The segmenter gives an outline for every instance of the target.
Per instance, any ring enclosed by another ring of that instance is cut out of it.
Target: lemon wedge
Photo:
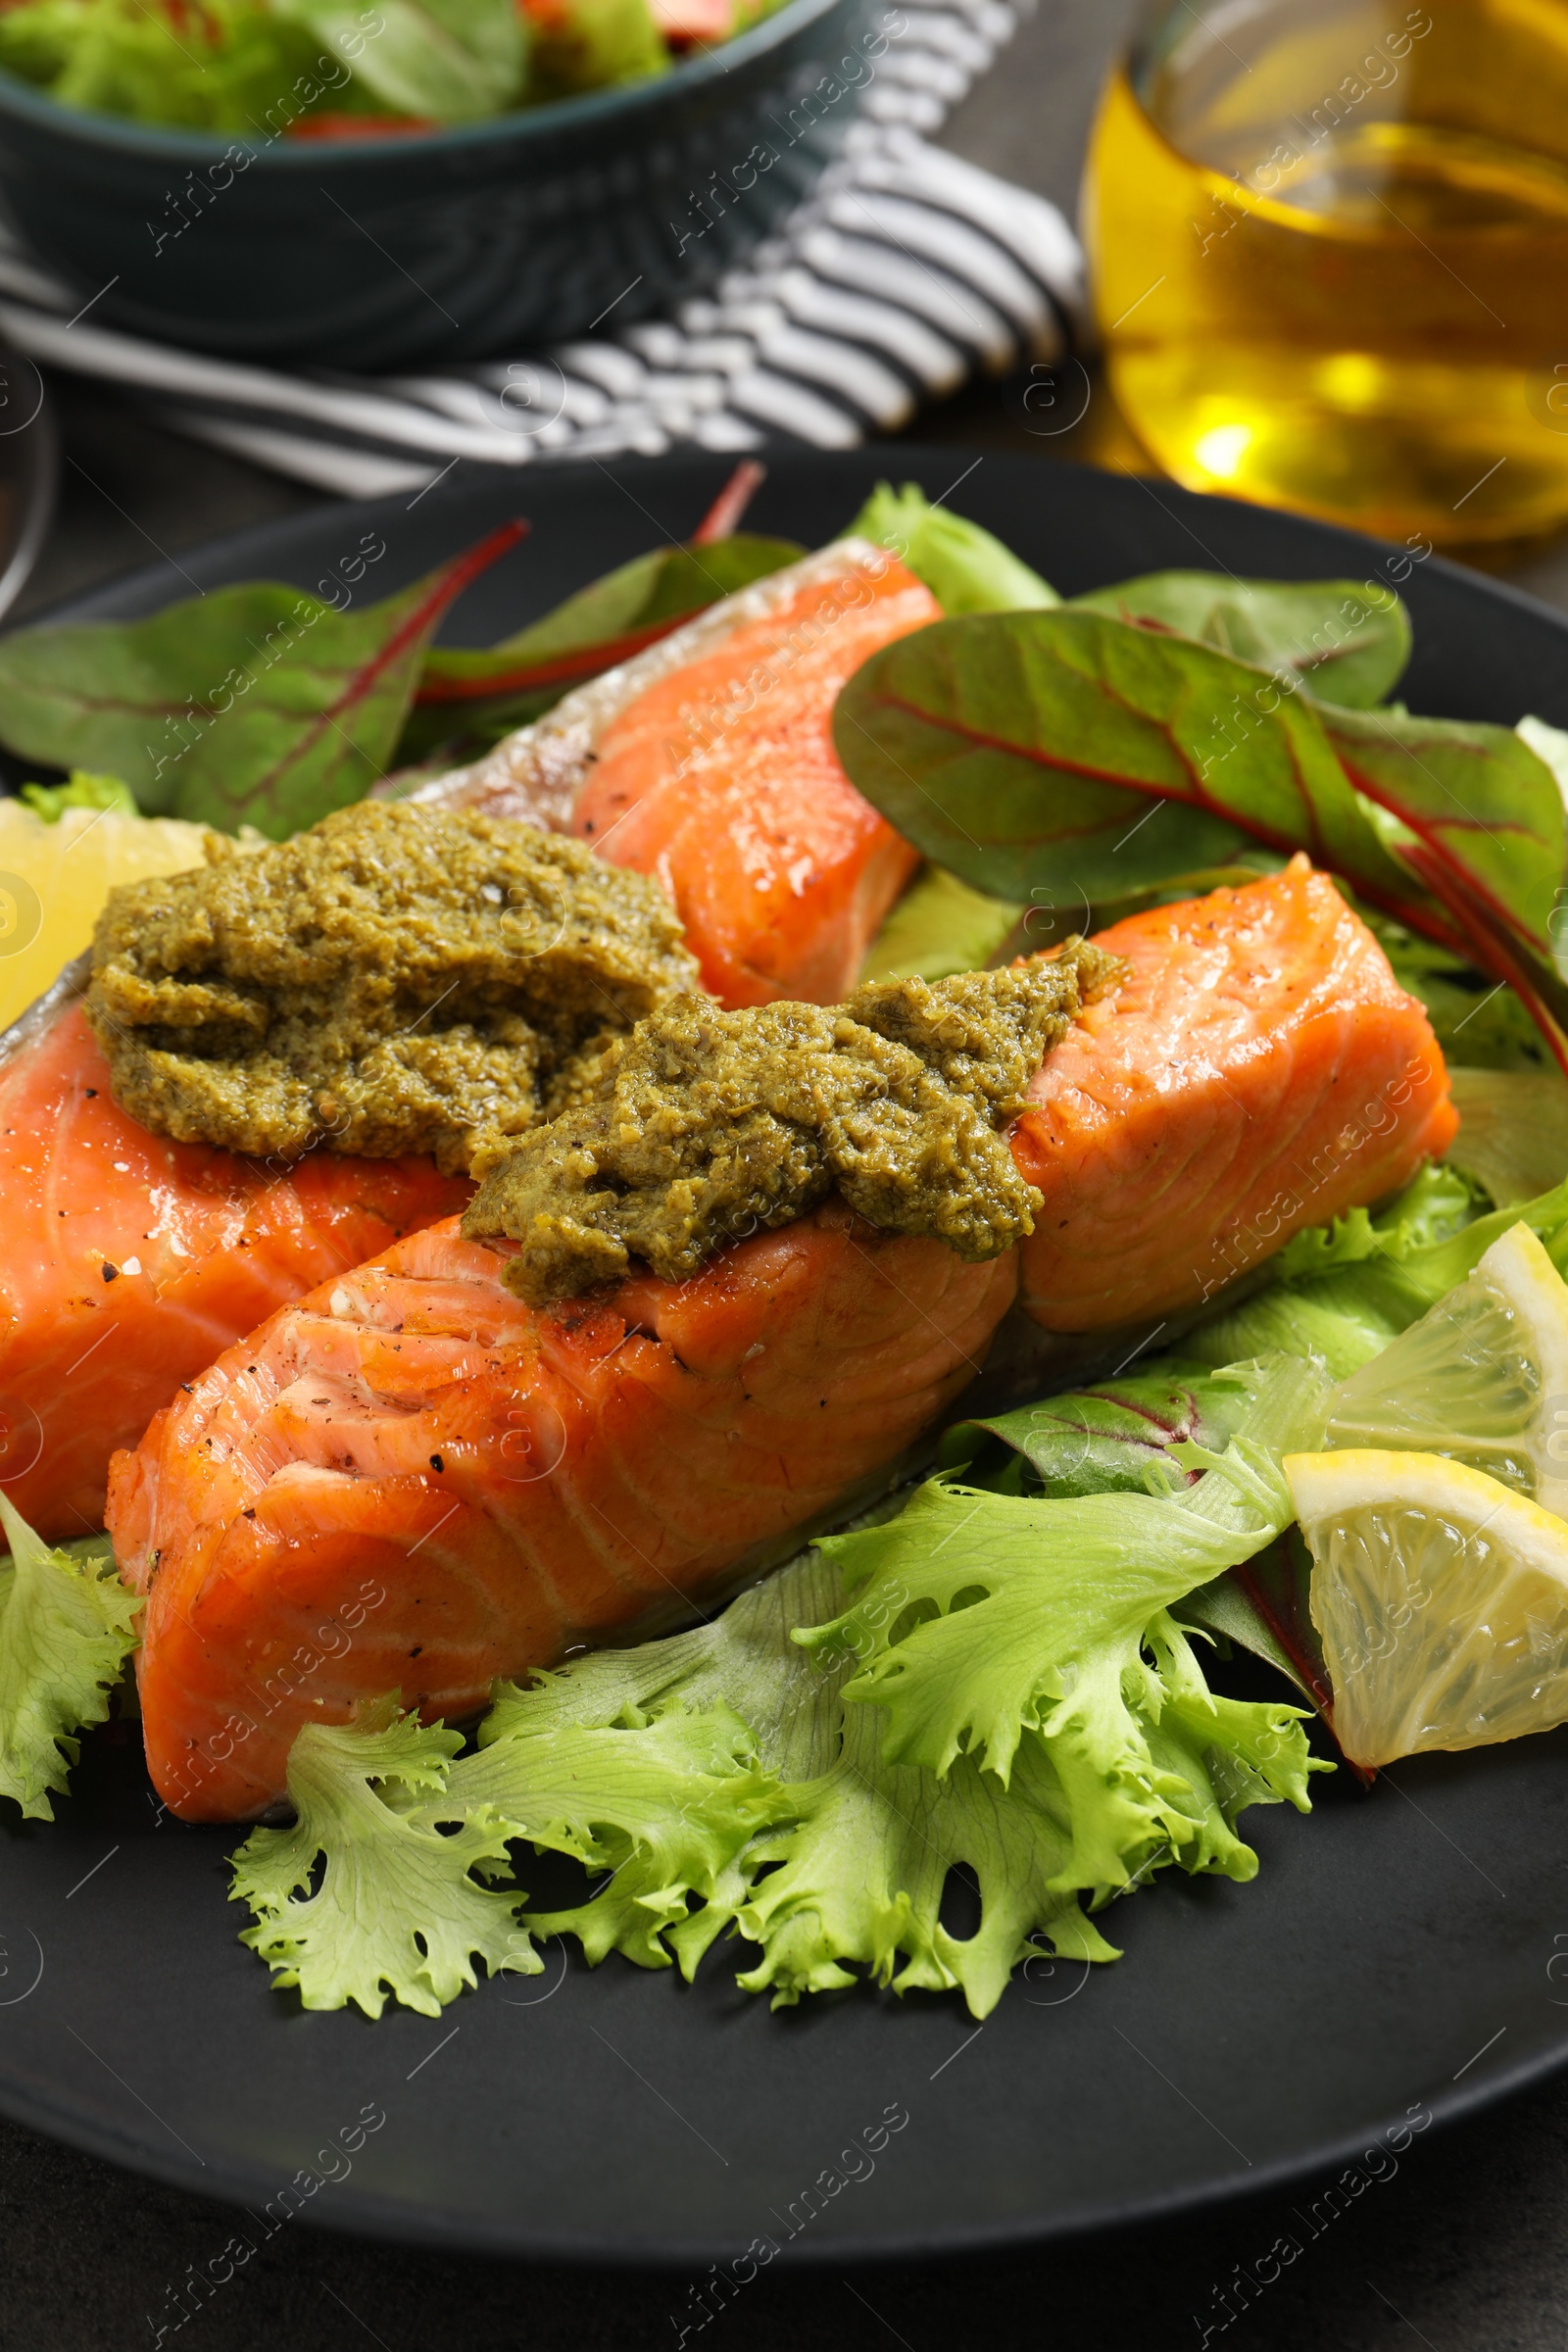
[[[1568,1523],[1470,1465],[1430,1453],[1360,1449],[1286,1456],[1284,1469],[1313,1564],[1310,1599],[1332,1684],[1335,1733],[1351,1761],[1373,1768],[1424,1749],[1467,1749],[1544,1730],[1568,1719]]]
[[[50,986],[66,963],[86,948],[110,890],[120,883],[177,871],[204,863],[207,827],[172,818],[148,818],[109,809],[66,808],[55,823],[47,821],[18,799],[0,799],[0,1030]]]
[[[1438,1453],[1481,1470],[1553,1512],[1568,1517],[1568,1287],[1533,1230],[1521,1222],[1491,1246],[1470,1277],[1362,1367],[1337,1384],[1328,1396],[1324,1444],[1331,1448],[1368,1448]]]

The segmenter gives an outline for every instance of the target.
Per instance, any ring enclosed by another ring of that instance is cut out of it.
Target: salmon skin
[[[74,1537],[102,1526],[110,1453],[136,1441],[152,1413],[218,1353],[278,1305],[467,1200],[469,1183],[440,1175],[428,1158],[376,1161],[315,1152],[282,1172],[204,1146],[168,1143],[136,1124],[113,1102],[108,1068],[79,1007],[85,958],[0,1044],[0,1195],[5,1208],[5,1248],[0,1252],[0,1487],[24,1517],[49,1539]]]
[[[833,1200],[793,1226],[733,1245],[693,1279],[673,1285],[649,1274],[550,1310],[524,1305],[500,1279],[507,1250],[463,1241],[456,1218],[405,1239],[368,1265],[280,1311],[157,1416],[137,1451],[115,1456],[108,1519],[122,1576],[147,1597],[138,1666],[148,1766],[162,1800],[189,1821],[251,1818],[284,1795],[287,1748],[303,1723],[346,1721],[356,1700],[396,1687],[428,1716],[460,1717],[484,1703],[493,1678],[550,1663],[585,1633],[645,1622],[736,1573],[779,1559],[856,1491],[877,1492],[919,1435],[969,1381],[1016,1292],[1017,1253],[971,1266],[935,1240],[881,1235]]]
[[[545,718],[510,737],[478,764],[423,786],[416,800],[471,807],[578,834],[609,860],[658,876],[672,897],[707,988],[729,1008],[785,999],[834,1004],[851,991],[875,932],[918,863],[918,856],[850,784],[832,744],[832,707],[847,678],[880,646],[943,617],[933,595],[893,557],[864,541],[845,540],[710,608],[655,647],[569,696]]]
[[[1089,1332],[1193,1307],[1283,1246],[1293,1233],[1392,1194],[1450,1143],[1458,1127],[1444,1061],[1422,1005],[1400,989],[1377,941],[1331,881],[1298,856],[1279,876],[1129,917],[1097,936],[1096,945],[1125,959],[1131,975],[1119,990],[1084,1009],[1032,1082],[1030,1106],[1011,1134],[1016,1165],[1045,1198],[1021,1253],[1021,1303],[1036,1322],[1057,1333]]]

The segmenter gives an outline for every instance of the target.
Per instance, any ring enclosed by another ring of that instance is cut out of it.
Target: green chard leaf
[[[429,2016],[476,1982],[472,1960],[534,1974],[542,1966],[514,1920],[520,1896],[481,1888],[472,1874],[497,1875],[506,1868],[508,1840],[518,1832],[488,1804],[450,1808],[442,1802],[451,1759],[463,1743],[461,1735],[399,1713],[395,1693],[365,1705],[349,1727],[307,1726],[294,1738],[286,1783],[297,1819],[289,1829],[257,1828],[232,1858],[232,1899],[249,1903],[257,1919],[240,1936],[271,1968],[277,1987],[297,1986],[307,2009],[336,2009],[354,2000],[371,2019],[380,2017],[387,1994]],[[309,1891],[318,1864],[324,1865],[318,1890]]]
[[[1244,1647],[1286,1676],[1332,1730],[1332,1690],[1320,1638],[1310,1612],[1311,1559],[1296,1529],[1290,1529],[1273,1544],[1186,1597],[1174,1610],[1179,1622]]]
[[[991,1419],[957,1424],[942,1440],[939,1460],[943,1468],[962,1467],[966,1483],[997,1492],[1065,1496],[1119,1492],[1148,1493],[1150,1469],[1169,1459],[1172,1446],[1194,1441],[1209,1452],[1221,1452],[1248,1412],[1250,1375],[1240,1371],[1212,1371],[1163,1356],[1152,1370],[1042,1400]],[[1196,1483],[1200,1471],[1185,1472],[1186,1483]]]
[[[1022,905],[986,896],[938,866],[926,867],[887,916],[869,949],[859,982],[915,977],[930,981],[985,967],[1008,940],[1026,910]]]
[[[1478,915],[1522,940],[1554,979],[1551,920],[1568,857],[1563,791],[1547,763],[1517,731],[1496,726],[1414,717],[1401,712],[1330,710],[1324,712],[1325,728],[1344,767],[1358,792],[1409,833],[1401,848],[1402,861],[1439,891],[1446,874],[1458,874]]]
[[[1317,697],[1347,708],[1367,709],[1386,700],[1407,663],[1413,639],[1408,613],[1391,590],[1371,599],[1363,585],[1347,579],[1297,584],[1238,579],[1208,571],[1168,571],[1132,579],[1071,600],[1073,608],[1159,629],[1213,646],[1241,662],[1277,673],[1295,673]]]
[[[1381,911],[1514,989],[1553,1058],[1568,1073],[1568,950],[1560,972],[1552,924],[1568,853],[1563,798],[1555,767],[1520,732],[1313,702],[1285,662],[1275,675],[1163,627],[1078,606],[1052,612],[976,614],[936,624],[876,652],[840,693],[834,738],[849,775],[874,806],[927,856],[980,891],[1102,911],[1242,858],[1248,837],[1277,854],[1302,850]],[[1194,627],[1207,624],[1174,593],[1169,602]]]
[[[1278,851],[1304,850],[1396,910],[1425,896],[1396,860],[1347,779],[1315,710],[1301,698],[1213,649],[1081,610],[984,614],[937,623],[876,652],[843,689],[835,709],[834,740],[851,779],[907,839],[973,887],[1002,897],[1052,892],[1063,903],[1107,901],[1200,868],[1234,861],[1251,837]]]
[[[885,481],[878,485],[845,534],[884,546],[923,581],[949,615],[1048,608],[1060,604],[1058,594],[988,530],[941,506],[933,506],[917,486],[908,483],[897,491]]]
[[[0,1494],[0,1518],[11,1555],[0,1563],[0,1794],[14,1800],[25,1818],[54,1819],[50,1792],[63,1793],[79,1751],[78,1731],[108,1718],[111,1691],[136,1642],[135,1619],[143,1603],[120,1583],[106,1537],[87,1539],[62,1550],[48,1547]]]
[[[141,622],[65,624],[21,631],[0,642],[0,733],[14,752],[66,766],[108,770],[126,781],[143,810],[205,821],[231,832],[247,821],[277,840],[363,797],[390,761],[432,631],[461,590],[520,536],[521,525],[507,525],[423,580],[377,605],[342,609],[275,583],[221,588]]]
[[[635,559],[578,592],[539,620],[489,650],[435,647],[428,654],[397,756],[399,766],[421,760],[438,742],[456,746],[466,758],[548,711],[569,690],[652,645],[705,608],[800,560],[806,551],[794,542],[737,533],[705,543],[662,548]]]

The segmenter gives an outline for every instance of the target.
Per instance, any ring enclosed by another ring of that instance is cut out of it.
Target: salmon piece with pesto
[[[731,1245],[688,1281],[644,1274],[546,1309],[525,1304],[503,1279],[511,1245],[465,1241],[456,1218],[405,1239],[368,1264],[282,1310],[192,1383],[112,1467],[109,1521],[122,1576],[147,1596],[138,1668],[148,1767],[163,1801],[189,1821],[253,1818],[285,1794],[285,1757],[302,1724],[346,1721],[355,1700],[397,1688],[428,1717],[460,1718],[483,1705],[493,1679],[551,1662],[584,1636],[683,1614],[692,1598],[789,1554],[805,1531],[886,1487],[908,1448],[971,1378],[1017,1288],[1016,1250],[971,1264],[935,1239],[879,1232],[833,1199],[793,1224]]]
[[[24,1517],[51,1540],[65,1540],[102,1526],[110,1453],[136,1441],[152,1413],[226,1347],[279,1305],[465,1202],[468,1181],[440,1174],[430,1158],[351,1159],[318,1151],[290,1167],[248,1160],[221,1150],[157,1138],[116,1106],[106,1063],[67,976],[0,1044],[0,1193],[5,1204],[5,1248],[0,1253],[0,1485]]]
[[[1098,935],[1094,944],[1125,960],[1129,975],[1117,990],[1081,1008],[1066,1036],[1038,1071],[1011,1140],[1017,1168],[1045,1197],[1021,1251],[1021,1302],[1049,1330],[1079,1334],[1190,1310],[1284,1245],[1293,1233],[1390,1195],[1449,1145],[1457,1129],[1445,1063],[1422,1005],[1399,987],[1377,940],[1330,880],[1299,856],[1276,877],[1134,915]]]
[[[894,558],[865,542],[847,539],[712,607],[661,643],[568,697],[545,718],[508,739],[476,765],[431,783],[415,798],[440,806],[473,806],[577,834],[608,860],[656,876],[671,895],[707,988],[727,1007],[788,1000],[834,1004],[853,987],[871,940],[918,863],[918,856],[849,782],[832,744],[832,711],[840,688],[877,648],[943,617],[932,593]]]

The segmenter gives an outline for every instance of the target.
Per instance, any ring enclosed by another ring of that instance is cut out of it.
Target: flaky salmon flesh
[[[1130,967],[1123,987],[1088,1008],[1046,1061],[1012,1149],[1045,1201],[1022,1250],[975,1267],[933,1241],[881,1235],[834,1201],[786,1229],[732,1245],[688,1283],[637,1276],[562,1307],[530,1309],[500,1279],[511,1246],[465,1243],[454,1219],[416,1235],[275,1315],[174,1398],[111,1474],[110,1524],[122,1575],[148,1596],[139,1672],[149,1765],[163,1799],[188,1819],[248,1818],[282,1796],[288,1743],[304,1722],[345,1720],[357,1699],[396,1688],[428,1714],[461,1717],[482,1706],[492,1679],[553,1662],[577,1641],[644,1624],[792,1549],[803,1534],[877,1491],[973,1377],[1022,1277],[1030,1313],[1064,1332],[1130,1324],[1197,1301],[1298,1229],[1398,1186],[1455,1128],[1442,1059],[1420,1007],[1397,988],[1377,943],[1331,883],[1300,860],[1276,878],[1136,918],[1102,936]]]
[[[138,1665],[148,1766],[163,1801],[189,1820],[249,1818],[282,1795],[289,1743],[305,1722],[344,1720],[356,1699],[397,1688],[429,1715],[461,1717],[483,1705],[493,1679],[550,1661],[591,1632],[676,1611],[726,1572],[793,1550],[797,1532],[880,1480],[973,1376],[1016,1289],[1016,1255],[970,1266],[937,1242],[882,1235],[834,1201],[795,1224],[734,1245],[694,1279],[674,1286],[649,1274],[555,1310],[527,1307],[501,1281],[505,1251],[464,1241],[454,1217],[274,1315],[159,1414],[138,1449],[115,1457],[109,1521],[122,1575],[148,1596]]]
[[[917,865],[919,857],[849,782],[832,743],[833,708],[840,689],[873,651],[943,616],[931,592],[893,557],[863,541],[845,540],[708,610],[660,644],[564,699],[546,718],[509,738],[477,764],[427,784],[416,798],[434,806],[469,806],[579,835],[607,859],[659,877],[672,897],[707,987],[728,1007],[785,999],[834,1004],[853,989],[872,938]]]
[[[253,1162],[220,1150],[156,1138],[115,1105],[106,1062],[77,1004],[66,1003],[0,1070],[0,1199],[4,1203],[4,1245],[0,1249],[0,1487],[26,1520],[54,1541],[101,1528],[110,1454],[136,1443],[153,1412],[220,1351],[281,1303],[466,1202],[470,1184],[439,1173],[430,1159],[368,1160],[317,1152],[289,1166]]]

